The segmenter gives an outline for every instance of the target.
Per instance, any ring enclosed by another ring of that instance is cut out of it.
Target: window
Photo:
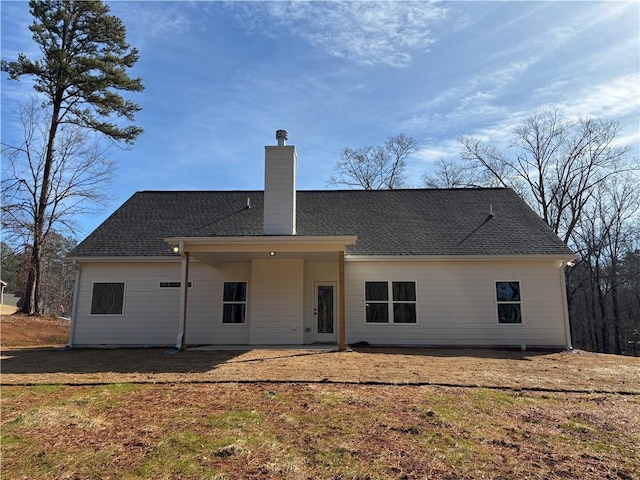
[[[123,312],[125,283],[94,283],[93,287],[91,309],[91,314],[100,315],[121,315]]]
[[[223,313],[222,322],[226,324],[244,324],[246,321],[247,282],[224,282],[223,293]]]
[[[159,288],[180,288],[181,286],[181,282],[165,282],[161,281],[160,283],[159,281]],[[192,283],[190,280],[188,283],[188,288],[192,288]]]
[[[399,281],[397,282],[365,282],[365,296],[366,318],[366,323],[417,323],[416,298],[416,282],[410,281]],[[389,293],[391,291],[391,300]]]
[[[498,320],[498,324],[522,324],[521,300],[520,285],[518,281],[498,281],[496,284],[496,293]]]
[[[388,282],[365,282],[365,289],[366,311],[366,321],[370,323],[388,323],[389,319],[388,294]]]

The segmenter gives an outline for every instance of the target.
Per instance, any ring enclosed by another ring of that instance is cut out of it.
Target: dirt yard
[[[598,354],[579,351],[567,352],[546,352],[478,349],[400,348],[358,348],[351,352],[300,350],[199,351],[194,349],[175,354],[169,349],[77,349],[67,350],[63,347],[68,337],[68,322],[61,320],[15,316],[2,317],[2,384],[7,385],[141,383],[290,382],[329,382],[361,384],[420,385],[522,389],[542,391],[640,393],[640,358]],[[58,347],[43,348],[38,346],[58,343]]]
[[[1,305],[0,335],[0,339],[2,347],[13,346],[32,346],[63,345],[67,343],[69,336],[70,321],[49,317],[37,317],[14,313],[17,308],[5,305]]]
[[[34,346],[6,346],[34,339],[33,331],[22,340],[7,325],[37,328],[39,323],[19,323],[2,318],[2,478],[23,479],[308,479],[428,479],[634,480],[640,477],[640,359],[582,352],[542,352],[470,349],[441,349],[361,348],[351,352],[300,350],[203,351],[172,353],[167,349],[66,350],[62,340],[57,346],[37,347],[52,340],[37,339]]]

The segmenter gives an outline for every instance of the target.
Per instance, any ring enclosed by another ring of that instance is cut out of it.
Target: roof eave
[[[482,262],[505,261],[517,262],[528,261],[561,261],[565,263],[575,260],[578,257],[574,254],[566,255],[568,254],[520,254],[498,255],[345,255],[345,261],[358,262],[413,262],[417,261],[434,262],[467,262],[471,261]]]
[[[204,252],[251,252],[266,251],[344,251],[347,246],[355,244],[358,238],[354,235],[346,236],[282,236],[274,235],[272,236],[250,236],[228,237],[173,237],[165,238],[164,241],[179,251]]]

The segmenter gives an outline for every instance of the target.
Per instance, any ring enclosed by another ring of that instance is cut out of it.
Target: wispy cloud
[[[636,73],[617,77],[607,82],[583,88],[561,105],[570,116],[577,117],[592,116],[621,117],[640,112],[640,74]]]
[[[153,2],[153,9],[145,2],[110,2],[111,13],[119,17],[127,27],[128,41],[133,45],[140,47],[153,40],[171,35],[176,35],[188,31],[196,26],[194,18],[189,10],[195,6],[188,2],[177,2],[181,5],[174,2]]]
[[[539,61],[538,56],[527,59],[519,60],[497,68],[480,72],[468,79],[441,92],[435,97],[423,103],[416,108],[411,120],[406,124],[410,125],[426,127],[430,129],[436,128],[445,131],[461,128],[470,123],[479,124],[493,121],[498,118],[504,118],[507,114],[512,117],[516,114],[513,110],[506,112],[506,105],[498,100],[524,77],[527,71]]]
[[[246,28],[274,36],[279,28],[285,28],[287,32],[304,40],[315,49],[334,57],[367,65],[381,64],[396,67],[405,67],[411,64],[415,52],[426,52],[436,39],[431,29],[447,16],[447,8],[440,3],[422,2],[270,2],[245,4],[240,14]]]

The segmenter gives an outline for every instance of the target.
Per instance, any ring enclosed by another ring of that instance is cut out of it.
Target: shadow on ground
[[[210,371],[246,352],[234,351],[182,352],[170,355],[171,350],[165,348],[102,350],[98,349],[27,348],[3,350],[1,363],[3,374],[32,374],[65,373],[75,374],[112,372],[127,374],[132,373],[145,374],[168,373],[196,373]]]
[[[189,374],[211,372],[228,363],[249,365],[285,361],[299,357],[318,356],[314,358],[325,357],[335,352],[307,350],[220,350],[176,352],[166,348],[95,349],[33,348],[15,348],[2,351],[1,363],[3,374],[85,374],[89,373],[152,374]],[[503,360],[530,360],[535,356],[546,355],[550,352],[537,352],[501,349],[473,349],[358,347],[353,350],[358,353],[372,354],[376,357],[390,355],[459,359],[477,358]],[[315,363],[309,358],[311,367]]]
[[[385,347],[367,346],[365,347],[353,346],[353,350],[362,353],[367,353],[393,355],[425,356],[443,358],[458,358],[465,357],[489,359],[505,359],[530,361],[534,357],[542,356],[563,351],[559,349],[553,350],[546,349],[542,350],[524,350],[513,348],[504,347],[498,348],[469,348],[461,347],[457,348],[445,347]]]

